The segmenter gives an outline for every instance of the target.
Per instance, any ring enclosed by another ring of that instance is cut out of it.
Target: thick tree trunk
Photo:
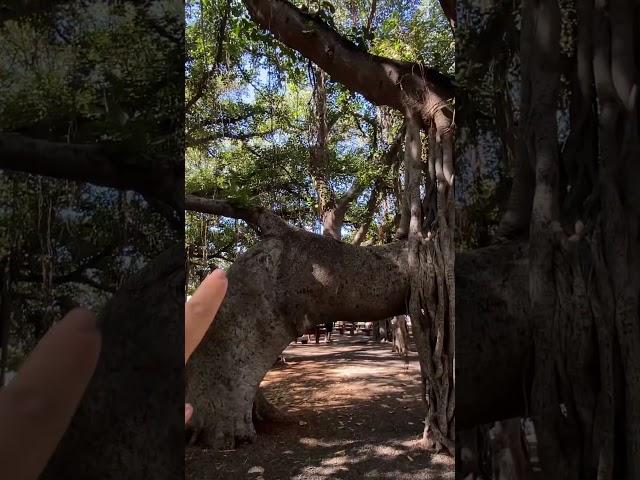
[[[391,339],[391,319],[387,318],[380,322],[380,332],[381,340],[384,341],[390,341]]]
[[[409,347],[409,335],[405,315],[396,315],[392,322],[392,331],[393,351],[396,352],[402,356],[408,355]]]
[[[409,256],[406,243],[400,242],[378,247],[360,248],[306,232],[285,227],[263,211],[246,211],[221,202],[210,202],[187,198],[187,204],[201,211],[226,212],[246,218],[263,232],[263,240],[238,260],[229,271],[230,289],[216,322],[193,357],[189,367],[188,398],[195,406],[194,426],[202,428],[204,442],[216,446],[230,446],[242,441],[251,441],[255,435],[252,420],[252,407],[260,381],[288,343],[310,326],[329,318],[335,321],[354,321],[363,318],[374,320],[405,312],[410,289],[409,275],[415,283],[411,289],[414,308],[424,305],[425,313],[415,315],[424,325],[421,338],[416,338],[425,379],[429,378],[429,409],[427,425],[441,444],[452,450],[453,424],[453,280],[452,245],[450,236],[441,234],[437,245],[428,238],[421,240],[420,196],[413,176],[412,222],[414,247],[420,254],[413,269],[408,268]],[[451,178],[451,134],[445,131],[440,137],[439,156],[434,167],[439,183],[440,199],[443,208],[451,202],[451,191],[443,187]],[[419,120],[414,119],[407,129],[413,168],[419,163]],[[436,290],[423,289],[423,271]],[[445,216],[439,219],[443,231],[453,222]]]
[[[575,421],[563,421],[559,406],[564,400],[563,389],[567,388],[568,379],[562,374],[558,377],[557,357],[562,348],[556,323],[558,319],[555,311],[559,295],[554,276],[555,222],[559,221],[558,196],[560,183],[557,113],[561,74],[560,55],[560,41],[561,21],[558,0],[544,0],[541,4],[531,0],[523,2],[523,37],[522,54],[526,57],[522,81],[531,84],[531,99],[527,106],[530,114],[523,122],[526,134],[522,140],[529,148],[530,158],[534,165],[536,181],[531,214],[529,284],[534,345],[535,372],[532,387],[531,408],[536,421],[536,429],[540,442],[540,452],[543,465],[549,466],[548,478],[563,479],[580,478],[577,452],[573,450],[564,450],[561,445],[561,437],[575,435]],[[538,24],[544,24],[548,28],[540,29]]]
[[[376,342],[380,342],[381,340],[381,333],[382,321],[373,321],[372,324],[371,337],[372,341]]]
[[[521,243],[486,247],[469,252],[459,252],[456,258],[456,310],[457,316],[456,343],[461,347],[457,349],[456,368],[456,427],[460,430],[502,419],[528,415],[527,402],[529,397],[531,378],[532,337],[529,319],[528,270],[527,247]]]
[[[309,170],[316,191],[318,206],[318,211],[322,224],[322,234],[340,240],[343,215],[338,215],[335,195],[329,184],[328,171],[328,163],[329,157],[328,144],[329,128],[327,118],[327,99],[326,74],[319,68],[313,66],[314,86],[313,96],[315,109],[314,113],[316,140],[310,151]]]
[[[524,138],[536,175],[530,230],[530,291],[535,373],[532,386],[531,408],[536,428],[541,464],[546,478],[589,479],[637,478],[640,474],[640,327],[638,312],[640,285],[639,270],[638,211],[634,203],[636,187],[629,188],[629,178],[637,182],[636,162],[639,148],[635,54],[637,17],[629,15],[628,4],[619,1],[603,2],[577,1],[576,6],[578,24],[575,62],[564,62],[560,55],[562,24],[560,6],[555,0],[523,3],[521,49],[523,83],[530,85]],[[571,136],[568,149],[560,151],[556,118],[562,74],[572,78]],[[576,144],[595,117],[598,123],[597,142],[587,142],[579,156]],[[576,70],[563,71],[566,66]]]
[[[195,406],[194,427],[203,429],[202,441],[217,447],[228,447],[243,441],[251,441],[256,436],[252,421],[252,406],[260,382],[277,357],[293,339],[302,334],[307,327],[331,319],[335,321],[355,321],[364,318],[376,320],[404,312],[408,288],[406,243],[400,242],[378,247],[357,247],[296,229],[290,229],[282,235],[266,238],[237,260],[229,271],[229,291],[213,326],[188,364],[187,399]]]
[[[437,449],[444,447],[450,454],[454,455],[455,429],[455,396],[454,373],[455,343],[455,285],[454,272],[455,256],[453,240],[454,217],[453,192],[453,126],[443,106],[430,114],[432,121],[429,131],[429,149],[427,190],[434,202],[435,219],[423,212],[420,191],[422,180],[422,162],[419,120],[407,110],[406,114],[405,167],[407,171],[406,195],[410,213],[408,244],[409,248],[408,264],[411,283],[409,310],[423,377],[423,394],[427,410],[424,434],[425,443]],[[437,227],[433,228],[433,220],[437,220]]]
[[[352,321],[363,318],[378,319],[406,313],[406,299],[409,292],[406,241],[379,247],[356,247],[298,230],[293,230],[283,237],[271,237],[258,244],[235,262],[229,272],[229,292],[212,328],[188,365],[187,399],[195,405],[194,426],[204,428],[204,441],[218,446],[230,446],[241,440],[251,440],[256,436],[251,420],[251,407],[260,382],[282,350],[308,326],[331,318],[335,320]],[[528,269],[527,250],[523,245],[502,245],[459,254],[456,263],[458,329],[457,341],[464,345],[456,362],[456,388],[458,392],[456,424],[462,429],[502,419],[527,415],[526,402],[530,388],[531,331],[529,327],[527,282]]]
[[[341,240],[342,236],[342,228],[344,221],[344,214],[345,212],[336,208],[332,208],[322,212],[322,234],[337,240]]]
[[[453,179],[454,174],[452,108],[449,104],[453,95],[452,83],[446,77],[423,65],[403,63],[364,52],[318,19],[303,12],[286,0],[255,1],[244,0],[250,15],[256,23],[267,29],[284,44],[295,49],[349,89],[359,92],[374,104],[391,106],[403,114],[407,123],[405,150],[405,166],[407,170],[406,204],[410,215],[408,227],[408,264],[411,286],[409,305],[423,378],[424,399],[428,409],[424,435],[453,452],[455,393],[453,377],[453,361],[455,354],[455,306],[453,230],[454,226]],[[437,203],[437,228],[432,232],[427,232],[423,223],[420,191],[422,175],[420,129],[430,132],[430,188]],[[447,5],[452,28],[455,22],[450,1]],[[404,236],[405,222],[400,230]]]
[[[357,247],[290,227],[262,210],[250,211],[218,201],[207,201],[188,196],[186,203],[191,209],[219,214],[240,215],[262,232],[268,232],[259,243],[237,261],[229,271],[230,291],[212,329],[192,358],[187,398],[196,405],[195,423],[206,430],[204,439],[212,444],[229,445],[241,439],[252,439],[255,435],[250,416],[252,402],[261,380],[283,349],[308,326],[327,319],[351,321],[367,318],[373,320],[406,313],[409,290],[407,242],[398,242],[378,247]],[[512,244],[459,253],[456,261],[457,309],[459,313],[458,341],[465,345],[456,363],[457,389],[461,393],[456,423],[462,428],[525,414],[529,380],[522,375],[527,372],[531,341],[528,317],[527,268],[527,249],[524,245]]]
[[[376,342],[385,342],[391,340],[390,336],[391,334],[390,321],[389,317],[384,319],[372,322],[372,340]]]
[[[310,153],[309,171],[315,188],[318,202],[318,211],[322,225],[322,234],[337,240],[342,239],[342,228],[349,204],[362,189],[356,179],[353,185],[341,198],[337,198],[329,183],[329,149],[328,145],[331,126],[327,117],[327,74],[320,69],[314,66],[314,77],[315,81],[314,93],[316,131],[316,143],[312,147]]]

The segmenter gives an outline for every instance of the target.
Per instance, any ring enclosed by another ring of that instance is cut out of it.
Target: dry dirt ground
[[[273,368],[263,380],[266,397],[293,417],[291,424],[262,423],[257,426],[258,438],[254,444],[240,446],[234,450],[223,452],[191,446],[186,451],[186,478],[190,480],[237,479],[272,480],[330,480],[375,479],[410,480],[454,479],[454,462],[450,457],[422,450],[417,440],[423,428],[423,409],[419,396],[419,367],[415,353],[410,354],[408,363],[392,352],[390,344],[370,342],[368,337],[360,335],[353,336],[334,334],[334,343],[291,344],[284,353],[287,363]]]

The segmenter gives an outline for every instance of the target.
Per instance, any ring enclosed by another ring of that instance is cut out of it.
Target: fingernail
[[[227,278],[226,273],[223,269],[217,269],[215,270],[208,275],[211,277],[217,277],[221,279],[225,279]]]

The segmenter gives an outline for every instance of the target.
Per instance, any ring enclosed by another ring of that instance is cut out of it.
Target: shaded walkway
[[[291,344],[284,353],[287,363],[273,368],[262,381],[266,396],[276,405],[289,412],[296,421],[292,424],[262,424],[258,426],[258,439],[255,444],[243,446],[234,451],[221,452],[191,448],[187,450],[188,478],[201,480],[217,478],[269,480],[390,479],[407,480],[453,478],[453,460],[443,455],[433,455],[421,449],[417,441],[423,427],[423,408],[419,398],[419,368],[415,354],[410,355],[408,364],[391,351],[391,345],[371,343],[366,336],[335,336],[332,344]]]

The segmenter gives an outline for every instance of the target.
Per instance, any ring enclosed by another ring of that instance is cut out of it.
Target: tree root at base
[[[295,419],[289,414],[284,412],[269,401],[265,396],[262,389],[259,389],[256,395],[253,406],[253,421],[289,424],[295,423]]]

